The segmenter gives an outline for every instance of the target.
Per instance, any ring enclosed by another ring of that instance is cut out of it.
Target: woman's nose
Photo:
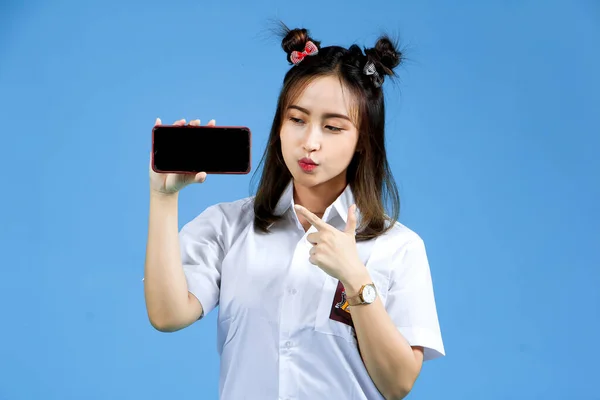
[[[310,128],[303,140],[303,149],[308,152],[319,150],[320,146],[320,133],[317,128]]]

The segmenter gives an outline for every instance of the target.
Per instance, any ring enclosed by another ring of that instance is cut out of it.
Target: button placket
[[[302,240],[299,240],[295,248],[285,281],[283,282],[284,288],[281,306],[280,327],[279,346],[280,356],[279,360],[280,398],[291,399],[294,394],[297,393],[297,384],[293,362],[294,350],[298,344],[295,338],[295,334],[298,328],[296,315],[302,311],[302,304],[299,295],[303,279],[307,279],[303,272],[303,257],[308,257],[308,252],[302,244]]]

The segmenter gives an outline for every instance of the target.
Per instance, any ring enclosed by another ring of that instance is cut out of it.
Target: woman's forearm
[[[420,372],[422,361],[422,349],[414,350],[394,325],[379,297],[371,304],[349,307],[355,328],[362,358],[368,372],[376,386],[386,399],[402,399],[410,392]],[[362,285],[372,282],[367,272],[364,276],[358,277],[351,282],[343,282],[348,296],[352,296],[358,293]]]

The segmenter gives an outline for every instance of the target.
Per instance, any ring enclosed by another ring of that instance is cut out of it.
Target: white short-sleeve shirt
[[[341,301],[341,283],[308,261],[311,244],[305,238],[315,227],[304,233],[293,208],[293,188],[290,182],[277,205],[276,214],[284,216],[282,220],[272,225],[268,234],[253,230],[253,197],[212,206],[184,226],[180,233],[181,256],[189,291],[200,300],[206,315],[218,305],[218,331],[217,348],[220,355],[220,398],[224,400],[257,399],[308,400],[331,398],[349,400],[383,399],[363,364],[349,314],[335,306]],[[405,339],[413,346],[423,346],[425,361],[445,355],[437,314],[429,266],[423,241],[417,234],[398,222],[389,232],[373,240],[357,243],[359,254],[369,272],[389,315]],[[345,228],[348,208],[354,201],[349,185],[324,214],[323,220],[339,229]]]

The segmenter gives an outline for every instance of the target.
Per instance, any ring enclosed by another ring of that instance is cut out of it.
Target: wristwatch
[[[358,294],[351,297],[347,297],[348,306],[356,306],[366,304],[370,304],[374,302],[377,297],[377,291],[375,286],[373,283],[369,283],[362,286]]]

